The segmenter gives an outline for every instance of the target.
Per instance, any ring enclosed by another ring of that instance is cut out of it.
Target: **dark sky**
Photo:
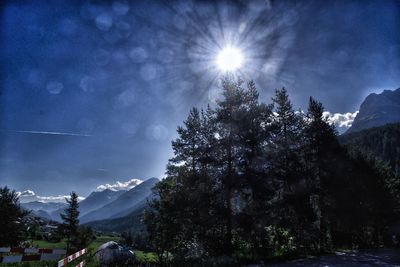
[[[19,191],[30,189],[41,195],[65,194],[73,190],[84,196],[101,184],[138,178],[162,177],[167,161],[171,156],[170,141],[176,136],[175,131],[192,106],[204,107],[208,103],[214,104],[219,94],[218,82],[221,73],[216,66],[215,59],[219,51],[227,45],[238,47],[244,55],[244,63],[237,74],[246,79],[254,79],[261,93],[262,100],[269,102],[275,88],[286,86],[296,107],[304,109],[310,94],[322,101],[328,111],[336,113],[355,112],[366,95],[386,89],[394,89],[400,87],[400,1],[240,1],[215,3],[211,1],[66,1],[2,1],[1,20],[0,163],[0,185],[7,185]]]

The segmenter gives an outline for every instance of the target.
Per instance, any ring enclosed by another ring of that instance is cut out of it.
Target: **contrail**
[[[25,130],[14,130],[12,131],[4,131],[7,132],[21,133],[36,134],[53,135],[73,136],[84,137],[90,137],[94,135],[84,134],[75,133],[59,132],[39,131]]]

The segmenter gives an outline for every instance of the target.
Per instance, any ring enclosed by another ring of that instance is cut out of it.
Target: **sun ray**
[[[232,46],[228,46],[219,52],[219,53],[216,60],[217,65],[220,70],[226,72],[232,72],[237,70],[242,66],[244,59],[242,52],[237,48]]]

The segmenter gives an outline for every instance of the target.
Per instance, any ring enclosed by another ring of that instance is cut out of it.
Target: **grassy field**
[[[61,249],[65,249],[66,247],[66,240],[62,240],[62,241],[57,243],[45,241],[43,240],[33,240],[32,242],[33,246],[41,248]],[[96,239],[87,247],[92,250],[97,250],[98,247],[103,244],[109,241],[113,241],[118,242],[119,238],[120,237],[114,236],[103,235],[99,236],[96,236]]]
[[[66,244],[65,240],[63,240],[60,242],[56,243],[50,242],[43,240],[33,240],[32,243],[34,247],[42,248],[59,249],[64,249],[66,248]]]

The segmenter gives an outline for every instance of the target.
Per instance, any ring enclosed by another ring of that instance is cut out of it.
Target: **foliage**
[[[156,254],[151,252],[147,253],[143,251],[137,250],[135,250],[135,254],[136,260],[138,263],[156,263],[158,262],[158,258]]]
[[[81,226],[81,224],[78,228],[77,233],[77,235],[71,244],[78,250],[85,248],[96,238],[95,235],[90,227],[86,226]]]
[[[145,231],[138,232],[126,231],[121,234],[121,238],[119,243],[120,243],[126,246],[141,250],[151,250],[152,248],[149,244],[149,240],[148,233]]]
[[[368,156],[380,160],[389,166],[390,166],[396,177],[400,177],[400,123],[396,123],[368,129],[358,132],[347,134],[340,136],[340,141],[352,150],[355,149]]]
[[[79,218],[79,210],[78,195],[74,192],[72,192],[69,199],[67,198],[66,200],[68,204],[64,211],[64,214],[60,214],[63,221],[63,223],[60,227],[61,232],[67,239],[67,252],[71,249],[75,251],[82,249],[89,245],[94,238],[94,234],[91,228],[86,226],[80,226],[78,216]]]
[[[205,262],[209,259],[225,258],[234,261],[248,259],[253,262],[260,261],[271,256],[288,256],[294,253],[317,253],[330,251],[336,246],[355,246],[364,247],[379,246],[384,240],[386,227],[395,217],[396,193],[400,186],[387,183],[391,176],[382,167],[361,154],[356,155],[340,145],[334,129],[323,115],[322,103],[310,98],[307,114],[294,111],[286,89],[276,90],[271,104],[260,103],[254,83],[250,82],[245,86],[243,82],[227,78],[222,81],[223,97],[214,109],[209,107],[205,110],[192,109],[181,127],[177,127],[178,138],[172,142],[174,154],[167,167],[167,177],[153,188],[158,197],[151,202],[151,209],[146,211],[145,217],[150,243],[156,251],[161,263],[165,263],[169,260],[182,264],[190,262]],[[165,257],[172,252],[173,258]]]
[[[340,136],[339,141],[347,147],[350,155],[354,158],[360,157],[365,158],[378,174],[379,176],[383,177],[385,186],[391,193],[397,203],[397,204],[394,208],[400,210],[400,128],[400,123],[390,124]]]
[[[24,240],[26,235],[26,228],[24,222],[24,217],[29,214],[22,209],[19,203],[18,195],[15,191],[10,189],[6,187],[0,187],[0,212],[1,216],[0,225],[0,247],[9,246],[17,246],[20,242]]]
[[[266,227],[265,226],[266,236],[266,242],[267,246],[270,250],[270,251],[274,253],[274,254],[270,256],[278,256],[287,255],[291,254],[295,252],[297,248],[295,239],[290,233],[287,229],[281,228],[271,225]]]

